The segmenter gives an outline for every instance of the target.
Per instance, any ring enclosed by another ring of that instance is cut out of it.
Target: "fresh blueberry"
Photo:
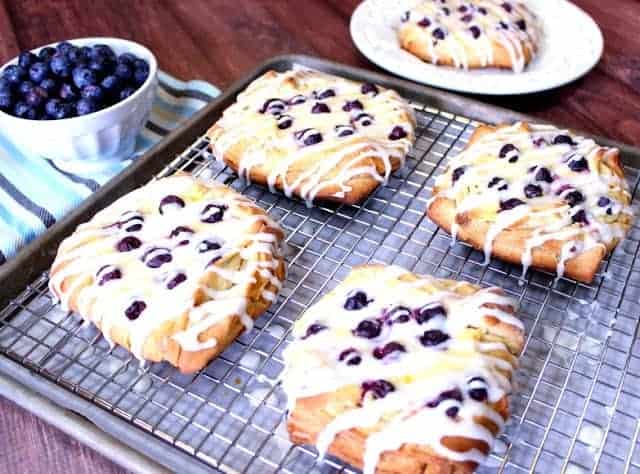
[[[377,359],[383,359],[389,355],[395,352],[407,352],[404,346],[397,342],[393,341],[388,343],[381,347],[376,347],[373,351],[373,356]]]
[[[18,85],[18,92],[23,96],[24,96],[30,92],[33,88],[34,87],[34,83],[30,81],[27,80],[22,82]]]
[[[21,101],[16,103],[14,107],[14,115],[19,118],[29,119],[33,120],[37,118],[37,113],[35,109],[26,103]]]
[[[71,101],[77,100],[79,96],[76,88],[72,85],[68,83],[64,83],[60,88],[59,92],[59,96],[62,100],[70,102]]]
[[[543,167],[542,167],[537,170],[535,177],[536,180],[539,181],[549,183],[553,182],[553,178],[550,172],[547,168]]]
[[[9,82],[6,78],[2,77],[0,77],[0,92],[12,92],[15,88],[13,84]]]
[[[314,114],[323,113],[330,113],[331,111],[328,105],[324,103],[320,102],[316,102],[312,108],[310,112]]]
[[[568,203],[570,207],[573,207],[585,201],[585,197],[584,196],[581,192],[577,190],[573,190],[564,196],[564,200]]]
[[[395,386],[391,382],[381,379],[377,380],[372,380],[366,381],[362,383],[361,388],[362,392],[361,397],[363,400],[370,391],[371,395],[374,400],[383,398],[395,390]]]
[[[393,308],[387,313],[386,318],[387,324],[393,325],[397,323],[401,324],[409,322],[411,319],[411,311],[409,308],[402,306],[398,306]]]
[[[116,54],[110,46],[103,44],[92,45],[90,52],[91,59],[105,58],[110,60],[115,61],[117,58]]]
[[[323,91],[315,95],[318,100],[321,100],[336,96],[335,91],[332,89],[327,89]]]
[[[89,48],[85,47],[80,48],[74,47],[67,53],[67,56],[71,62],[75,65],[83,65],[87,63],[89,59]]]
[[[600,207],[605,207],[609,205],[611,203],[611,199],[605,196],[600,196],[596,204]]]
[[[100,287],[109,281],[122,278],[122,273],[120,269],[112,265],[104,265],[96,273],[97,283]]]
[[[69,42],[65,41],[58,43],[56,46],[57,51],[62,52],[60,53],[67,54],[71,49],[75,48],[75,46]]]
[[[166,287],[170,290],[174,289],[177,286],[187,280],[187,276],[183,273],[179,272],[181,273],[178,273],[174,276],[167,282]]]
[[[469,30],[472,35],[474,39],[478,39],[481,35],[481,31],[479,27],[475,25],[474,25],[470,27]]]
[[[50,69],[53,73],[55,75],[62,78],[67,78],[71,76],[72,72],[72,63],[65,54],[57,53],[51,60],[50,65]]]
[[[78,67],[73,70],[72,77],[75,85],[79,90],[89,85],[97,84],[98,79],[95,73],[91,70],[85,67]]]
[[[340,362],[344,362],[347,365],[359,365],[362,361],[359,351],[353,348],[349,348],[341,352],[338,358]]]
[[[381,334],[381,329],[382,324],[379,320],[367,319],[363,319],[352,332],[355,336],[364,338],[368,339],[372,339],[377,337]]]
[[[587,225],[589,224],[585,211],[581,209],[576,213],[571,216],[572,223],[577,223]]]
[[[88,68],[96,73],[100,77],[102,77],[113,73],[115,67],[115,63],[108,59],[99,57],[91,59],[88,63]]]
[[[466,171],[466,167],[465,166],[461,166],[459,167],[454,169],[452,173],[452,183],[456,183],[459,179],[465,172]]]
[[[222,220],[224,216],[225,211],[227,210],[227,206],[223,205],[211,204],[207,204],[203,209],[200,214],[200,220],[205,223],[213,224],[218,222]]]
[[[525,204],[522,200],[515,198],[511,198],[503,201],[500,201],[500,209],[501,211],[505,211],[510,210],[518,206]]]
[[[588,171],[589,170],[589,166],[588,162],[584,156],[576,160],[572,158],[568,163],[569,168],[573,171],[576,172]]]
[[[102,80],[100,84],[103,89],[109,96],[113,98],[117,98],[120,91],[122,87],[122,82],[117,76],[113,75],[109,75]]]
[[[98,109],[97,105],[93,101],[83,98],[77,101],[76,107],[76,111],[78,116],[86,115],[97,111]]]
[[[32,64],[28,72],[29,78],[35,83],[40,83],[49,76],[49,69],[46,63],[42,62],[37,62]]]
[[[313,335],[314,335],[324,330],[329,329],[325,325],[318,323],[313,323],[307,328],[304,336],[302,336],[302,339],[306,339]]]
[[[407,137],[407,133],[402,126],[395,126],[392,130],[388,137],[391,140],[397,140],[402,139]]]
[[[524,193],[526,197],[530,199],[542,196],[543,194],[542,188],[538,185],[534,184],[527,184],[524,188]]]
[[[8,113],[10,112],[13,106],[13,96],[11,92],[7,90],[3,91],[0,91],[0,110],[1,110]]]
[[[342,110],[346,112],[349,112],[353,110],[363,110],[364,108],[363,104],[358,100],[354,100],[352,101],[348,101],[343,105]]]
[[[167,195],[160,200],[158,211],[162,215],[168,210],[175,210],[180,209],[185,207],[185,203],[183,199],[176,195]]]
[[[147,61],[139,58],[138,58],[134,61],[134,65],[135,69],[139,69],[140,70],[145,71],[148,73],[150,69],[148,64]]]
[[[42,61],[46,61],[48,60],[55,55],[56,51],[56,49],[52,47],[45,47],[40,50],[38,54],[38,58]]]
[[[130,320],[136,320],[140,316],[147,306],[145,302],[138,300],[133,301],[125,311],[125,316]]]
[[[25,102],[29,105],[37,109],[43,105],[47,101],[48,95],[46,91],[40,87],[36,86],[31,89],[25,96]]]
[[[417,25],[423,28],[428,28],[431,24],[431,22],[429,18],[425,17],[416,23],[419,24]]]
[[[172,261],[171,251],[167,248],[154,247],[146,251],[143,255],[141,259],[147,267],[155,269],[159,268],[163,265]]]
[[[45,112],[50,118],[54,118],[59,114],[62,107],[62,102],[58,99],[54,98],[48,100],[45,105]]]
[[[50,78],[46,78],[41,82],[39,86],[44,90],[46,91],[49,96],[51,96],[55,95],[56,89],[58,88],[58,84],[57,83],[54,79]]]
[[[293,117],[289,115],[284,114],[279,116],[276,119],[277,127],[282,130],[290,128],[293,124]]]
[[[361,93],[367,95],[365,94],[370,94],[374,96],[378,94],[379,93],[379,89],[378,88],[375,84],[371,83],[363,83],[361,87]]]
[[[6,67],[3,73],[3,77],[10,83],[17,86],[21,82],[26,79],[27,73],[25,69],[17,65],[11,65]],[[34,82],[40,82],[39,80]]]
[[[368,299],[367,294],[364,292],[358,290],[349,295],[346,300],[344,304],[344,309],[350,311],[360,310],[368,305],[372,300]]]
[[[437,40],[444,40],[444,39],[446,35],[445,31],[441,28],[437,28],[432,31],[432,36]]]
[[[133,77],[134,70],[131,65],[124,63],[118,63],[115,69],[114,74],[122,80],[126,82],[126,81],[130,81]]]
[[[416,317],[416,322],[419,324],[423,324],[429,321],[434,318],[439,317],[446,317],[447,313],[445,309],[442,305],[436,303],[432,303],[424,306],[417,312]]]
[[[138,248],[142,245],[142,242],[136,237],[129,235],[120,240],[116,245],[117,250],[121,252],[126,252],[134,250]]]
[[[32,64],[38,61],[38,57],[30,51],[26,51],[28,52],[23,52],[19,55],[18,60],[18,65],[26,71],[29,69]]]
[[[120,91],[119,98],[121,101],[126,99],[135,93],[135,89],[131,87],[126,87]]]
[[[128,52],[120,55],[117,60],[118,63],[123,63],[128,64],[132,66],[134,66],[135,62],[138,58],[133,54]]]
[[[81,97],[88,100],[92,101],[97,104],[102,103],[105,98],[105,92],[100,86],[96,85],[86,85],[81,91]]]

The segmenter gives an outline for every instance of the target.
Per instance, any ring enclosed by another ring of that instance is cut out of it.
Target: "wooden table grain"
[[[277,54],[306,53],[357,66],[377,70],[353,47],[348,28],[349,18],[359,0],[293,0],[289,1],[231,0],[47,0],[0,0],[0,64],[23,50],[59,40],[88,36],[116,36],[134,40],[150,47],[157,56],[162,69],[180,78],[208,80],[222,89],[264,60]],[[599,0],[576,0],[575,2],[593,16],[602,28],[605,39],[605,53],[598,66],[583,78],[569,85],[548,92],[512,98],[478,97],[483,100],[635,145],[640,145],[640,37],[635,30],[640,21],[640,3],[635,0],[616,0],[615,5]],[[8,401],[0,399],[0,471],[12,473],[120,473],[122,469]]]

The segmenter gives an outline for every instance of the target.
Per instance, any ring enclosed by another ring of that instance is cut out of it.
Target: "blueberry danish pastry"
[[[508,416],[508,396],[512,389],[512,374],[523,345],[523,326],[515,315],[516,303],[497,288],[480,288],[472,284],[416,275],[396,266],[368,265],[354,269],[345,281],[304,314],[293,328],[294,341],[284,350],[285,368],[282,379],[289,403],[288,430],[293,443],[315,444],[320,454],[330,453],[363,470],[365,474],[383,473],[412,474],[470,473],[485,459]]]
[[[202,181],[186,175],[177,175],[152,182],[124,196],[83,224],[61,244],[50,274],[50,288],[65,309],[75,311],[84,319],[94,323],[109,342],[120,344],[141,360],[168,361],[185,373],[199,370],[226,348],[243,330],[251,328],[254,320],[267,309],[280,289],[285,270],[279,248],[284,234],[267,215],[251,201],[222,184]]]

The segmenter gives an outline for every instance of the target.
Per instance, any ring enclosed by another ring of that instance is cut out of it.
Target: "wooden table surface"
[[[348,29],[349,18],[359,0],[303,0],[280,1],[238,0],[91,0],[0,0],[0,64],[24,50],[59,40],[87,36],[117,36],[143,43],[155,51],[162,69],[180,78],[208,80],[222,89],[267,58],[283,53],[306,53],[357,66],[377,70],[353,46]],[[605,53],[597,67],[583,78],[569,85],[549,92],[514,98],[479,98],[484,100],[635,145],[640,145],[640,36],[636,33],[640,20],[640,3],[635,0],[616,0],[615,5],[599,0],[576,0],[575,2],[593,16],[603,30],[605,41]],[[119,467],[6,400],[0,399],[0,471],[14,473],[109,473],[124,472]]]

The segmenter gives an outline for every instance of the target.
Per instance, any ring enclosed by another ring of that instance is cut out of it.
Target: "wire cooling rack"
[[[512,397],[512,416],[486,464],[478,472],[578,472],[640,473],[639,423],[640,403],[640,350],[636,341],[640,311],[640,227],[636,224],[603,267],[591,286],[532,270],[520,281],[520,267],[494,261],[484,267],[482,255],[465,244],[450,245],[450,238],[423,215],[435,177],[443,171],[448,159],[465,145],[477,122],[414,103],[418,121],[418,139],[403,169],[392,175],[390,182],[358,206],[320,205],[308,210],[303,203],[240,181],[231,171],[211,159],[206,138],[200,138],[157,176],[166,176],[180,170],[224,182],[254,199],[280,223],[287,233],[285,253],[288,264],[287,281],[272,308],[203,371],[185,376],[166,364],[142,365],[121,347],[110,347],[94,328],[56,306],[47,291],[47,274],[42,275],[0,313],[0,352],[60,386],[129,422],[132,430],[141,429],[210,466],[226,472],[261,473],[356,472],[333,458],[319,462],[314,448],[290,445],[284,426],[286,400],[276,381],[283,367],[282,354],[293,322],[316,300],[340,282],[353,266],[369,262],[395,263],[420,273],[502,287],[520,301],[520,315],[527,329],[526,344],[516,376],[518,391]],[[640,170],[628,167],[626,171],[637,207]]]

